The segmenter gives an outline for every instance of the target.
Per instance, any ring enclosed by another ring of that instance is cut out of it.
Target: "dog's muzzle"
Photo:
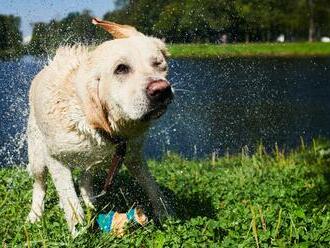
[[[167,105],[173,98],[173,94],[172,89],[168,81],[167,81],[163,79],[152,79],[154,80],[150,80],[147,86],[146,91],[148,97],[152,105],[163,104]]]
[[[174,96],[173,93],[172,88],[168,81],[164,79],[158,78],[151,78],[146,88],[146,94],[150,102],[150,112],[146,113],[143,119],[145,120],[156,119],[160,117],[166,110],[167,106],[172,100]]]

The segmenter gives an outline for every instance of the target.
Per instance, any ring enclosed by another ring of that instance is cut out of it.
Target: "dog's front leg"
[[[85,204],[85,206],[90,208],[95,209],[93,202],[94,200],[92,199],[93,195],[93,178],[92,173],[88,170],[89,171],[84,171],[80,182],[80,189],[81,195]]]
[[[141,160],[126,161],[126,165],[131,174],[137,179],[139,183],[144,189],[148,195],[153,206],[154,213],[157,218],[161,221],[165,218],[174,214],[174,212],[172,208],[168,202],[165,198],[159,187],[152,176],[148,168],[147,164],[145,160],[141,159]]]
[[[70,232],[74,235],[76,235],[76,230],[75,226],[83,221],[84,217],[84,213],[74,187],[71,171],[67,166],[65,166],[57,160],[49,156],[48,163],[48,168],[50,173],[59,196],[60,202],[64,210],[66,219],[69,227]]]

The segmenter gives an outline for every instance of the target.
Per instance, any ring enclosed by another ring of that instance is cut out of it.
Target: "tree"
[[[310,18],[310,35],[309,40],[312,41],[316,40],[316,38],[320,38],[323,32],[323,35],[330,36],[330,1],[326,0],[313,0],[313,2],[309,3],[313,9],[311,10],[310,11],[312,15]]]
[[[20,53],[22,49],[22,34],[19,29],[20,27],[20,21],[21,23],[20,17],[18,17],[11,15],[8,16],[4,15],[0,15],[0,48],[3,52],[5,49],[6,51],[10,51],[8,55],[13,55],[16,53]]]
[[[314,0],[307,0],[308,9],[309,21],[309,33],[308,40],[309,42],[313,42],[315,39],[315,16],[314,18],[315,12],[315,4]]]
[[[118,8],[105,14],[103,19],[134,26],[140,31],[146,34],[163,38],[171,42],[217,42],[224,33],[230,40],[242,42],[274,41],[280,34],[284,34],[287,40],[306,40],[309,36],[309,40],[315,40],[323,35],[330,36],[330,0],[234,0],[153,0],[116,0],[114,5]],[[87,10],[80,13],[76,12],[71,13],[61,20],[42,24],[36,24],[33,31],[32,44],[36,51],[46,52],[53,49],[62,44],[71,44],[80,43],[87,44],[98,43],[108,39],[110,35],[103,30],[91,25],[91,12]]]
[[[167,39],[174,42],[209,41],[214,41],[218,39],[220,33],[225,31],[230,24],[230,17],[232,4],[224,0],[208,0],[204,1],[198,0],[186,0],[182,1],[168,0],[137,0],[133,1],[118,1],[126,4],[120,4],[121,8],[106,14],[104,19],[133,25],[143,32],[150,35],[156,35],[162,37],[166,36]]]
[[[29,49],[30,53],[35,54],[48,54],[53,52],[58,47],[61,45],[71,45],[79,43],[88,45],[106,40],[109,36],[104,32],[97,28],[91,23],[92,17],[90,10],[85,10],[80,13],[76,12],[69,13],[66,17],[59,21],[52,20],[48,23],[35,23],[33,29],[32,36]]]

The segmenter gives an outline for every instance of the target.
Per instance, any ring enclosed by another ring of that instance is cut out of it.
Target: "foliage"
[[[0,57],[8,57],[15,56],[21,52],[22,52],[23,47],[22,46],[22,35],[19,29],[20,27],[20,17],[15,16],[11,15],[8,16],[4,15],[0,15]]]
[[[158,0],[152,1],[148,0],[122,1],[118,0],[117,3],[119,7],[115,12],[110,12],[105,15],[105,19],[122,22],[127,21],[148,34],[165,37],[172,42],[212,42],[219,41],[222,34],[227,34],[232,41],[274,41],[280,34],[284,34],[287,40],[307,40],[309,29],[313,26],[315,39],[323,35],[330,36],[330,2],[326,0],[237,0],[233,1],[227,0],[186,0],[182,1],[172,0]]]
[[[330,36],[330,0],[294,0],[290,1],[282,0],[186,0],[182,1],[172,0],[115,0],[116,9],[105,14],[103,19],[132,25],[145,34],[163,38],[168,42],[181,43],[188,43],[192,42],[199,43],[242,42],[275,41],[280,34],[285,35],[286,41],[315,40],[323,36]],[[91,21],[92,15],[90,11],[85,10],[80,13],[76,12],[70,13],[61,20],[52,20],[48,23],[34,23],[32,39],[28,47],[28,52],[36,55],[53,53],[58,46],[66,44],[70,45],[78,43],[88,44],[98,44],[110,38],[110,35],[103,30],[92,25]],[[3,54],[20,51],[22,38],[19,29],[20,18],[11,16],[0,16],[0,47]]]
[[[232,2],[218,1],[211,0],[203,1],[199,0],[197,1],[186,1],[180,2],[174,1],[165,7],[165,9],[157,22],[155,22],[153,29],[157,36],[166,37],[169,41],[180,42],[192,42],[209,41],[216,42],[219,38],[219,34],[226,31],[230,26],[233,6]]]
[[[33,54],[47,54],[53,51],[61,45],[71,45],[79,43],[88,44],[93,44],[96,39],[100,41],[104,41],[108,36],[103,32],[99,29],[96,29],[91,23],[92,17],[90,11],[86,10],[81,13],[77,12],[69,13],[66,17],[59,21],[53,20],[48,23],[35,23],[33,29],[32,38],[29,47],[29,52]]]
[[[242,149],[242,154],[233,156],[229,155],[213,160],[187,160],[172,154],[160,161],[150,161],[149,165],[160,184],[170,198],[175,202],[178,216],[165,222],[162,228],[152,223],[145,227],[136,229],[122,238],[116,238],[110,235],[100,233],[93,225],[92,213],[88,211],[86,224],[81,227],[81,234],[74,240],[70,236],[51,181],[48,181],[49,191],[47,198],[45,215],[40,223],[33,225],[27,224],[25,220],[30,206],[32,181],[24,170],[19,168],[0,169],[0,235],[3,246],[52,247],[196,247],[329,247],[330,243],[330,148],[329,143],[316,142],[308,149],[303,143],[299,150],[285,153],[275,146],[273,154],[267,155],[261,145],[256,153],[250,156]],[[143,194],[125,170],[120,173],[108,202],[111,208],[127,208],[137,201],[141,201]]]

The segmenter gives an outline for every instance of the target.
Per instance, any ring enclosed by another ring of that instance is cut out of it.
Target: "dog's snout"
[[[173,97],[172,90],[170,85],[166,80],[160,79],[158,80],[154,80],[149,83],[146,89],[147,94],[150,99],[151,100],[157,102],[163,102],[168,99]]]

